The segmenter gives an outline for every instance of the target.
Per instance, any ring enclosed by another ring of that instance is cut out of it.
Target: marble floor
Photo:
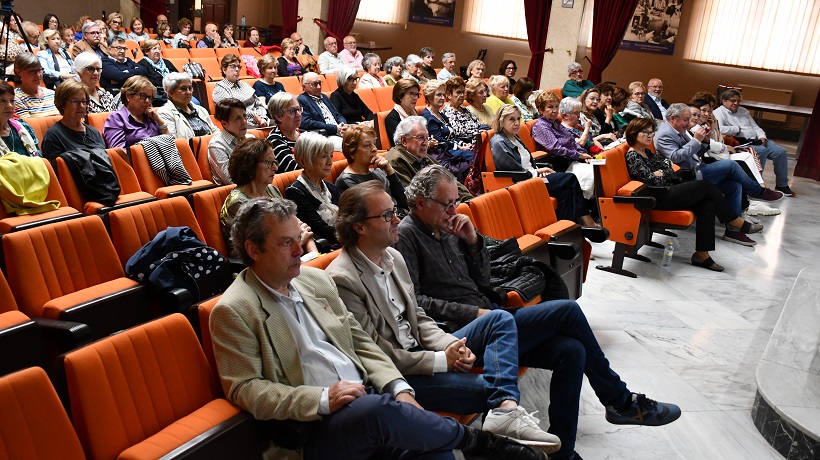
[[[623,427],[606,423],[603,409],[586,381],[583,388],[576,451],[586,460],[621,459],[740,459],[749,460],[782,458],[758,433],[749,417],[756,389],[755,370],[799,271],[808,266],[820,267],[820,216],[820,182],[794,177],[792,187],[799,196],[776,203],[782,215],[762,218],[764,232],[752,236],[758,243],[754,249],[718,240],[712,257],[727,269],[721,274],[692,266],[688,261],[694,249],[694,228],[679,233],[671,266],[661,267],[662,250],[646,247],[639,252],[653,259],[647,263],[627,259],[624,267],[639,275],[634,279],[590,268],[580,303],[614,369],[619,373],[632,391],[644,393],[654,399],[678,403],[684,413],[678,421],[664,427]],[[522,378],[523,405],[530,410],[538,410],[546,419],[550,371],[532,370]],[[594,264],[609,265],[613,243],[593,245]],[[775,183],[770,164],[763,175],[768,184]],[[655,240],[665,244],[666,237],[656,236]],[[783,144],[794,153],[794,144]],[[796,163],[792,155],[790,172]]]

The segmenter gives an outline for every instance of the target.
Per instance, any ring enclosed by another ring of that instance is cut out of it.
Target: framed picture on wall
[[[624,36],[620,49],[670,55],[673,54],[680,24],[681,12],[684,0],[639,0],[631,21]]]
[[[454,23],[456,0],[410,0],[409,17],[409,22],[451,27],[453,27]]]

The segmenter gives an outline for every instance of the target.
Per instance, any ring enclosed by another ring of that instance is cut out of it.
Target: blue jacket
[[[49,47],[47,49],[37,52],[37,56],[43,69],[45,74],[56,78],[60,78],[60,72],[59,68],[56,68],[53,57],[53,53]],[[73,62],[66,50],[60,49],[59,53],[68,63],[72,68],[71,73],[73,73]]]
[[[147,76],[148,72],[146,68],[142,67],[132,60],[126,57],[124,62],[120,62],[110,57],[102,58],[102,75],[100,80],[100,84],[103,88],[112,92],[117,93],[128,78],[136,75]]]
[[[490,143],[493,161],[497,170],[502,171],[530,171],[537,168],[531,156],[531,165],[522,165],[518,149],[512,141],[505,135],[501,133],[497,133],[490,139]],[[516,139],[523,144],[520,138],[516,134]]]
[[[298,102],[303,109],[302,119],[300,129],[304,131],[316,131],[326,135],[338,135],[338,129],[336,125],[326,123],[320,108],[313,98],[305,93],[303,93],[297,97]],[[322,100],[329,110],[338,124],[347,123],[346,119],[341,115],[325,94],[321,95]]]
[[[644,98],[644,102],[649,108],[655,118],[659,120],[664,120],[660,109],[652,97],[647,94]],[[661,98],[661,105],[666,109],[668,109],[670,105],[665,99]]]

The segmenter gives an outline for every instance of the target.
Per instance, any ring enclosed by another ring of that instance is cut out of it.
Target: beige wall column
[[[318,18],[327,19],[329,0],[318,0],[304,1],[299,1],[298,11],[298,15],[304,19],[297,24],[297,31],[302,36],[304,43],[310,47],[317,56],[324,51],[323,41],[325,37],[324,32],[313,22],[313,18]]]
[[[544,90],[561,87],[567,79],[567,67],[571,62],[576,61],[576,51],[580,27],[583,18],[584,0],[575,0],[573,8],[563,8],[561,0],[553,0],[546,44],[546,48],[552,48],[554,52],[545,52],[540,88]]]

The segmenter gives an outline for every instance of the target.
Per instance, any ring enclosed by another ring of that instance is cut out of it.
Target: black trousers
[[[551,197],[555,197],[558,201],[558,207],[556,210],[556,215],[559,220],[569,220],[577,223],[581,223],[580,217],[590,214],[589,208],[586,203],[583,197],[583,193],[577,178],[573,173],[555,172],[547,176],[547,180],[546,187]]]
[[[708,181],[704,180],[696,180],[667,187],[664,191],[659,191],[652,194],[658,200],[655,209],[662,210],[676,210],[687,209],[693,211],[696,215],[696,251],[711,251],[715,249],[714,220],[716,216],[721,223],[726,223],[738,217],[732,209],[718,188]]]

